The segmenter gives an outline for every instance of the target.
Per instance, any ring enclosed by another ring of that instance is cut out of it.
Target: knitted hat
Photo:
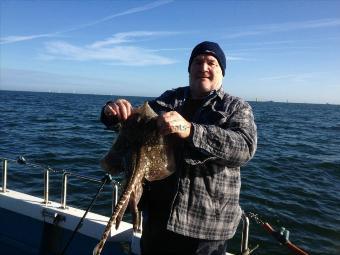
[[[221,67],[223,76],[225,75],[226,61],[225,55],[223,51],[217,43],[208,41],[204,41],[195,46],[195,47],[192,52],[189,61],[188,70],[190,73],[190,67],[194,58],[199,55],[202,54],[206,54],[214,56],[217,59],[220,66]]]

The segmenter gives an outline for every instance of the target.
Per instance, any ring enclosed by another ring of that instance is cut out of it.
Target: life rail
[[[34,168],[38,168],[43,169],[44,176],[44,180],[43,203],[47,205],[49,202],[49,186],[50,173],[57,173],[62,174],[62,184],[60,204],[61,204],[61,209],[67,209],[67,194],[68,178],[71,177],[75,177],[75,178],[89,181],[98,183],[102,183],[102,180],[97,178],[78,174],[62,169],[60,170],[51,168],[51,167],[33,163],[28,163],[24,157],[20,156],[16,160],[12,159],[4,158],[0,157],[0,160],[2,160],[2,188],[1,192],[6,194],[7,190],[7,183],[8,167],[8,163],[11,162],[22,165],[26,165]],[[112,184],[112,211],[113,211],[118,201],[118,190],[119,182],[113,179]]]

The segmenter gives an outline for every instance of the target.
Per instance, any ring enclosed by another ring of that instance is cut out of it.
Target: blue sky
[[[89,1],[0,1],[0,66],[1,70],[0,89],[5,90],[45,91],[146,96],[156,96],[169,89],[188,84],[187,64],[192,48],[198,43],[205,40],[217,41],[227,54],[227,68],[223,87],[231,94],[250,100],[265,100],[340,104],[340,1],[170,1]]]

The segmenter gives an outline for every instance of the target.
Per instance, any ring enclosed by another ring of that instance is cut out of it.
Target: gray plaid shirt
[[[187,142],[184,143],[180,171],[176,194],[172,204],[170,216],[167,225],[167,229],[183,235],[201,239],[214,240],[224,240],[232,238],[235,233],[241,217],[241,209],[239,205],[239,196],[241,183],[240,172],[240,167],[252,158],[256,150],[257,142],[257,132],[251,107],[248,103],[239,98],[228,95],[222,88],[211,93],[205,99],[202,107],[198,109],[192,119],[193,131]],[[181,113],[184,103],[188,99],[190,91],[189,87],[183,87],[168,91],[149,103],[156,112],[169,111],[177,111]]]

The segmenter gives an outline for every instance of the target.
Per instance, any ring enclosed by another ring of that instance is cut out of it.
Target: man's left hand
[[[189,137],[192,124],[184,119],[178,112],[174,111],[170,111],[163,114],[158,117],[158,125],[160,129],[160,133],[164,135],[173,134],[171,133],[176,134],[181,138],[185,138]]]

